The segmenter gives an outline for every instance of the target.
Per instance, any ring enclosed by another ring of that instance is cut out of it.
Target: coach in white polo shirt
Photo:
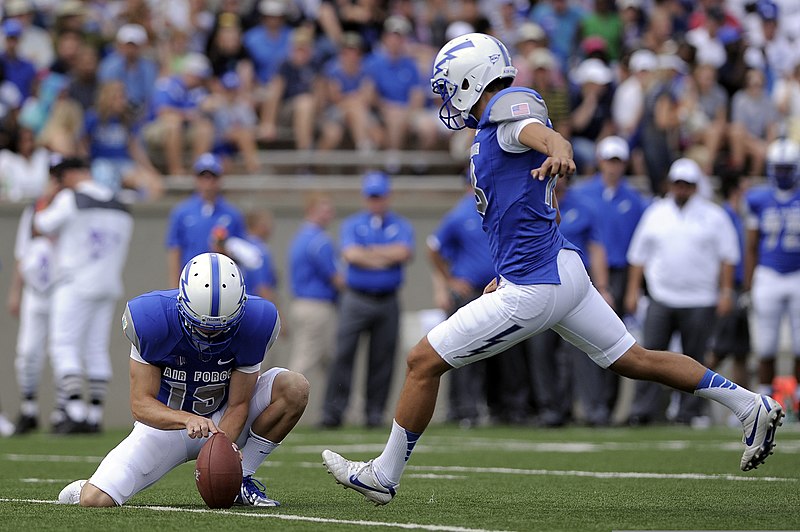
[[[670,183],[669,194],[646,209],[634,233],[627,255],[630,267],[625,303],[627,312],[633,313],[642,291],[642,278],[646,279],[650,300],[645,319],[643,345],[650,349],[666,350],[674,332],[680,333],[684,353],[702,362],[706,351],[715,316],[731,312],[734,303],[733,294],[734,268],[741,258],[734,225],[721,207],[697,194],[697,185],[704,177],[700,168],[693,160],[683,158],[673,162],[668,174]],[[664,410],[664,387],[654,383],[637,381],[630,422],[634,424],[644,424],[662,419]],[[676,421],[691,424],[701,424],[701,401],[696,396],[682,395]]]

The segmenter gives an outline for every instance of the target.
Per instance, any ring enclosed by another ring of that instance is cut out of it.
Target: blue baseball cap
[[[226,73],[220,78],[220,82],[223,87],[228,90],[233,90],[239,88],[241,84],[239,75],[235,72],[231,71]]]
[[[388,195],[390,191],[390,183],[389,178],[384,172],[370,172],[365,175],[362,182],[362,195],[366,197],[382,197]]]
[[[199,175],[205,172],[208,172],[216,176],[222,176],[222,166],[218,157],[211,153],[204,153],[198,157],[194,164],[194,170],[196,175]]]
[[[5,36],[13,38],[21,35],[23,31],[23,27],[19,20],[15,19],[6,19],[2,24],[2,30]]]
[[[777,20],[779,11],[778,7],[775,3],[770,0],[759,0],[756,5],[756,9],[761,18],[765,20]]]

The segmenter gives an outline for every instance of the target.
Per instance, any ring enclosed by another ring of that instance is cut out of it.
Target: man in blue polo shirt
[[[97,74],[101,83],[117,80],[124,83],[128,102],[137,119],[143,119],[152,97],[153,89],[158,76],[158,66],[153,60],[142,55],[143,49],[148,43],[148,38],[146,30],[138,24],[124,24],[118,31],[116,37],[116,49],[105,57],[98,66]]]
[[[195,193],[189,198],[175,206],[171,212],[166,235],[166,246],[168,250],[168,269],[170,286],[178,286],[180,273],[184,265],[194,256],[208,251],[223,252],[235,259],[245,269],[258,268],[261,264],[260,251],[246,240],[246,226],[240,210],[223,198],[221,187],[222,167],[218,158],[209,152],[198,157],[194,165],[195,177]]]
[[[369,427],[381,426],[392,376],[399,329],[399,304],[397,292],[403,281],[403,266],[413,258],[414,232],[409,221],[389,210],[390,183],[386,174],[372,171],[364,177],[362,188],[366,209],[344,219],[341,230],[342,258],[346,264],[345,275],[346,289],[341,298],[336,353],[329,375],[323,411],[322,427],[337,427],[341,424],[349,400],[355,355],[361,333],[370,333],[365,409],[366,423]]]
[[[331,237],[326,231],[333,219],[335,212],[333,202],[328,194],[321,192],[311,192],[306,199],[304,220],[290,244],[288,262],[289,285],[293,299],[290,310],[290,324],[292,328],[290,361],[289,366],[293,368],[305,368],[307,377],[313,386],[318,382],[323,383],[335,353],[336,337],[336,303],[339,291],[343,286],[343,278],[337,269],[338,252]]]

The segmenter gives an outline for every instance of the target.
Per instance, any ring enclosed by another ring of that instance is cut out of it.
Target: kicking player
[[[771,184],[750,190],[746,197],[747,210],[746,225],[747,229],[745,259],[744,291],[752,289],[751,296],[755,326],[754,347],[759,360],[759,393],[772,393],[772,383],[775,376],[775,366],[781,322],[784,315],[788,317],[792,334],[792,348],[795,359],[795,375],[800,380],[800,275],[800,166],[800,145],[785,139],[780,139],[770,144],[767,151],[767,174]],[[800,386],[796,392],[795,401],[800,400]]]
[[[280,319],[273,303],[255,296],[246,296],[242,273],[231,259],[222,254],[207,253],[191,258],[181,273],[179,289],[150,292],[129,301],[122,319],[123,330],[130,342],[131,408],[135,422],[131,434],[108,454],[88,481],[78,480],[65,487],[59,495],[59,502],[91,507],[121,506],[135,494],[153,484],[178,465],[197,458],[201,448],[210,434],[222,431],[241,448],[243,472],[242,486],[235,504],[247,506],[274,507],[281,503],[266,496],[264,485],[251,475],[294,427],[304,411],[308,396],[308,383],[302,375],[280,368],[271,368],[259,376],[262,361],[277,337],[280,329]]]
[[[483,296],[466,305],[434,329],[411,350],[407,362],[407,372],[389,439],[381,455],[367,462],[351,461],[327,449],[322,454],[325,465],[338,482],[361,493],[375,504],[386,504],[394,498],[406,463],[434,411],[440,378],[444,372],[497,354],[524,339],[551,328],[589,355],[596,364],[630,378],[651,380],[719,402],[731,409],[744,424],[745,450],[740,463],[743,471],[757,467],[772,453],[776,429],[784,415],[780,405],[770,397],[754,393],[731,382],[683,354],[646,350],[639,346],[590,281],[577,249],[559,233],[553,190],[557,178],[575,173],[571,144],[551,128],[544,101],[534,90],[509,87],[516,74],[505,45],[489,35],[473,33],[449,41],[438,54],[433,67],[432,90],[443,98],[439,117],[450,129],[477,128],[471,151],[471,171],[477,204],[489,242],[498,277],[487,286]]]

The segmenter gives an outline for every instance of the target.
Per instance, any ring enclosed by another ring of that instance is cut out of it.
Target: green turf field
[[[269,494],[284,504],[278,509],[207,510],[195,488],[192,463],[180,467],[154,486],[134,497],[125,507],[113,509],[83,509],[52,504],[61,488],[73,479],[89,477],[101,459],[127,432],[115,430],[99,436],[58,437],[42,434],[0,440],[0,530],[181,530],[223,527],[227,530],[365,530],[369,529],[470,530],[520,530],[721,529],[774,530],[800,529],[800,431],[797,423],[785,425],[779,433],[776,453],[759,470],[743,474],[739,469],[741,431],[719,427],[705,431],[669,427],[597,429],[573,428],[553,430],[513,428],[482,428],[465,430],[449,427],[431,427],[418,444],[395,501],[381,508],[366,503],[361,495],[337,486],[321,465],[320,451],[328,446],[350,458],[367,459],[379,453],[388,431],[297,429],[256,474],[267,484]]]

